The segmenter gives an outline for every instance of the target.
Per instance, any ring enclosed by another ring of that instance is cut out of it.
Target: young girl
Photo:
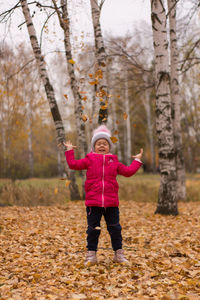
[[[91,143],[92,151],[84,158],[79,160],[75,160],[73,146],[71,142],[69,141],[64,144],[68,149],[65,153],[67,162],[71,169],[80,170],[87,169],[85,185],[85,190],[86,194],[85,201],[87,216],[87,221],[88,225],[87,232],[87,251],[85,263],[86,267],[88,265],[97,263],[96,253],[97,251],[98,241],[100,233],[100,223],[102,215],[104,216],[111,239],[112,247],[115,252],[114,258],[114,262],[121,263],[128,263],[124,255],[122,248],[122,243],[121,226],[119,222],[119,210],[118,189],[119,187],[116,178],[117,174],[129,177],[136,173],[143,163],[140,160],[143,153],[143,149],[141,149],[140,153],[132,157],[135,158],[130,166],[126,166],[119,162],[117,156],[110,153],[112,149],[112,142],[110,138],[111,136],[110,132],[105,125],[100,125],[94,132]]]

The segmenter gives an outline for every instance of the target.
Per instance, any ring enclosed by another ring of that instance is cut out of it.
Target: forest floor
[[[120,205],[120,214],[125,255],[129,261],[129,265],[120,265],[112,262],[113,254],[104,220],[102,220],[98,256],[99,264],[89,267],[84,266],[86,239],[86,215],[83,201],[68,202],[64,205],[57,206],[13,207],[1,207],[0,212],[0,299],[11,299],[16,300],[25,299],[92,299],[151,299],[166,300],[170,299],[195,300],[200,299],[200,202],[191,202],[179,203],[179,215],[175,217],[155,215],[156,203],[143,203],[121,200]]]

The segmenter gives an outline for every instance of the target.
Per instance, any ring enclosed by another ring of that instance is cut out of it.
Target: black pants
[[[100,230],[94,228],[99,227],[100,227],[100,222],[103,214],[107,225],[107,229],[110,235],[113,250],[115,251],[122,248],[122,243],[121,226],[119,223],[119,208],[117,207],[110,207],[106,208],[100,207],[87,207],[86,210],[87,214],[87,218],[88,228],[86,232],[87,234],[87,246],[88,250],[98,251],[97,250],[98,241],[100,233]]]

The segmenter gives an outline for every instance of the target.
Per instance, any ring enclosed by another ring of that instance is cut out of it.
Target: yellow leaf
[[[82,115],[82,119],[85,123],[87,120],[88,119],[86,115]]]
[[[65,186],[68,187],[71,181],[70,180],[66,180],[65,182]]]
[[[111,141],[114,143],[115,143],[119,140],[117,138],[113,136],[114,137],[110,137]]]
[[[92,85],[98,84],[98,80],[96,80],[94,81],[88,83]]]
[[[102,107],[101,105],[101,110],[106,110],[108,106],[109,105],[103,105]]]
[[[123,116],[123,117],[125,121],[128,117],[128,116],[124,111]]]
[[[68,101],[68,97],[67,94],[64,94],[64,96]]]
[[[82,97],[82,100],[86,101],[87,100],[87,96],[83,96],[85,97]]]
[[[58,192],[58,188],[55,188],[54,190],[54,194],[57,194]]]
[[[73,65],[74,63],[75,65],[75,61],[72,59],[68,60],[69,63]]]
[[[87,75],[91,78],[93,78],[93,74],[89,74]]]

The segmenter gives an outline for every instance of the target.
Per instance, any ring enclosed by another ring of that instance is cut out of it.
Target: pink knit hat
[[[96,129],[94,131],[93,136],[91,141],[92,151],[94,151],[95,144],[97,140],[102,139],[106,139],[108,142],[110,147],[110,151],[112,147],[112,142],[110,138],[111,137],[111,133],[109,129],[104,125],[102,125],[100,126]]]

